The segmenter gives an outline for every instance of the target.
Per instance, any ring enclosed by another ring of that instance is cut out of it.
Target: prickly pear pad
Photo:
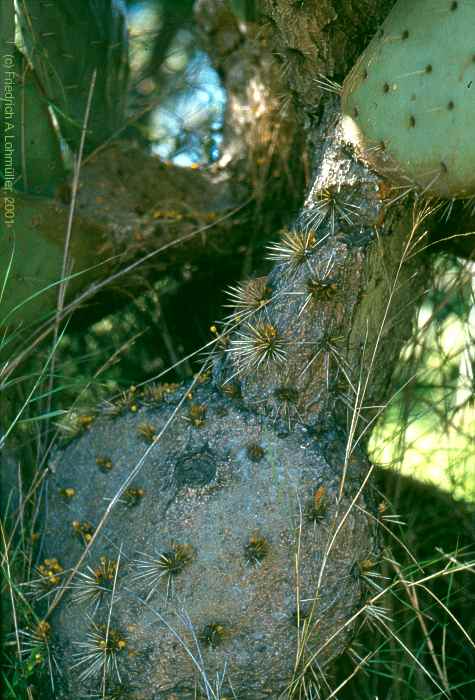
[[[400,0],[347,77],[343,86],[342,101],[346,135],[354,144],[361,158],[382,174],[419,188],[428,194],[451,198],[461,198],[475,195],[475,141],[474,137],[475,115],[475,3],[471,0]]]

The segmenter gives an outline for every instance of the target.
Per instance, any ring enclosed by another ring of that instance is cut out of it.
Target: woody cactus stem
[[[236,310],[224,325],[221,357],[215,367],[215,378],[222,387],[240,382],[242,395],[247,404],[257,411],[267,413],[291,426],[295,422],[314,425],[364,403],[373,405],[385,400],[387,384],[401,345],[410,332],[415,290],[419,285],[408,259],[412,259],[417,235],[407,201],[388,206],[388,200],[395,195],[381,178],[358,162],[344,140],[338,115],[329,107],[326,119],[326,136],[322,142],[318,169],[304,207],[294,226],[283,234],[280,241],[270,246],[268,258],[278,263],[266,280],[260,280],[261,298],[257,293],[255,280],[233,293]]]
[[[38,616],[51,621],[52,637],[65,674],[57,682],[56,698],[104,696],[118,684],[125,697],[165,700],[215,696],[212,679],[218,678],[220,692],[246,700],[307,698],[310,683],[316,696],[329,687],[328,666],[345,649],[357,623],[364,618],[369,593],[359,570],[379,560],[378,517],[370,485],[371,468],[356,440],[355,427],[369,425],[367,406],[384,401],[391,368],[407,332],[422,276],[412,274],[414,228],[406,200],[387,209],[382,181],[355,161],[346,149],[335,110],[328,107],[315,181],[295,228],[270,248],[269,256],[278,263],[267,279],[258,279],[231,289],[233,309],[218,340],[223,354],[216,358],[214,383],[200,374],[189,387],[160,386],[132,392],[79,421],[84,434],[51,460],[41,573],[61,566],[53,587],[48,577]],[[346,432],[334,424],[347,415],[349,422]],[[392,313],[391,299],[398,304],[397,324]],[[104,641],[104,625],[110,624],[108,641]]]

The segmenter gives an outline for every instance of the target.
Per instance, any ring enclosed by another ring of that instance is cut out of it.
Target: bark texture
[[[45,560],[57,559],[66,570],[74,566],[91,533],[96,529],[105,507],[128,479],[130,483],[99,533],[81,569],[52,617],[55,645],[64,669],[62,698],[78,697],[85,692],[101,692],[101,663],[90,675],[86,649],[102,657],[94,637],[112,610],[111,629],[120,631],[127,644],[127,653],[116,653],[118,668],[105,674],[108,691],[120,680],[132,699],[193,698],[198,688],[203,697],[221,675],[224,693],[248,700],[289,695],[299,697],[300,674],[315,675],[344,649],[354,625],[347,622],[361,604],[362,584],[357,574],[358,562],[379,557],[373,519],[350,505],[369,467],[359,451],[352,456],[350,473],[344,478],[345,462],[338,433],[334,430],[318,440],[302,426],[284,437],[273,423],[247,410],[242,400],[220,395],[213,387],[201,386],[179,411],[156,445],[144,456],[143,424],[148,424],[160,435],[170,419],[182,392],[169,395],[159,408],[143,406],[136,413],[109,420],[103,417],[50,466],[56,474],[50,478]],[[101,557],[119,564],[113,595],[110,581],[96,581]],[[190,556],[181,569],[169,570],[166,562],[186,549]],[[374,512],[370,495],[361,495],[357,504]],[[131,466],[142,465],[131,480]],[[74,490],[73,497],[65,497],[66,489]],[[107,460],[111,469],[99,468]]]
[[[384,398],[389,379],[401,345],[410,333],[414,309],[412,301],[423,289],[423,275],[418,276],[422,262],[413,258],[417,247],[417,235],[411,211],[405,203],[387,208],[384,183],[358,162],[343,140],[337,111],[329,103],[319,128],[319,146],[315,155],[319,162],[305,205],[293,227],[270,250],[270,257],[278,263],[265,282],[266,293],[256,309],[245,308],[224,327],[223,360],[216,368],[216,379],[225,385],[235,378],[241,382],[243,395],[254,409],[268,413],[291,424],[298,421],[313,425],[329,416],[340,415],[338,401],[354,409],[362,400],[361,391],[364,386],[365,404],[379,404]],[[265,338],[266,333],[273,335],[273,342]],[[236,331],[236,319],[242,322]]]
[[[63,573],[43,603],[43,612],[53,623],[52,641],[66,670],[56,692],[64,698],[85,693],[103,695],[121,686],[127,697],[154,700],[204,696],[220,673],[227,693],[248,700],[270,697],[304,697],[309,684],[325,693],[323,670],[345,649],[354,623],[364,612],[360,561],[379,558],[374,503],[369,484],[372,469],[361,450],[377,407],[387,400],[390,376],[403,341],[409,335],[416,300],[424,290],[424,260],[416,254],[424,216],[405,201],[388,206],[386,183],[359,163],[342,137],[337,104],[314,82],[318,73],[343,76],[390,3],[262,2],[263,25],[238,25],[222,1],[197,2],[197,13],[230,93],[226,146],[221,161],[210,173],[177,172],[119,146],[96,155],[80,194],[79,209],[129,245],[142,215],[153,221],[153,181],[161,180],[161,204],[172,207],[179,191],[188,192],[201,217],[236,202],[236,191],[255,192],[262,218],[287,171],[276,169],[278,186],[273,188],[273,164],[284,164],[298,141],[297,126],[303,126],[309,149],[310,185],[298,216],[269,253],[275,265],[267,278],[241,287],[236,294],[236,312],[220,326],[211,379],[178,389],[159,387],[139,395],[134,392],[97,410],[97,424],[84,417],[85,435],[51,460],[43,558],[57,558],[65,570],[79,558],[79,574]],[[271,133],[280,108],[273,53],[284,53],[283,74],[293,95],[283,132]],[[236,185],[220,176],[245,163],[243,182]],[[256,115],[260,141],[247,140]],[[261,146],[266,159],[264,172],[257,158]],[[288,172],[302,173],[302,161]],[[192,177],[203,189],[191,188]],[[298,626],[290,625],[295,610]]]
[[[51,463],[45,545],[46,560],[58,560],[65,570],[74,565],[74,537],[85,547],[75,579],[65,574],[50,593],[54,638],[63,667],[67,668],[59,698],[82,692],[101,692],[119,682],[135,698],[192,698],[197,688],[204,695],[220,672],[223,686],[246,700],[268,697],[304,697],[309,683],[322,688],[325,668],[346,646],[355,622],[364,612],[360,562],[379,559],[375,509],[368,483],[372,471],[356,444],[363,438],[372,406],[385,400],[388,379],[415,310],[411,301],[420,293],[424,280],[404,258],[414,259],[414,245],[407,247],[414,230],[404,202],[387,211],[382,183],[354,159],[342,140],[338,113],[330,103],[321,122],[319,162],[307,202],[294,226],[272,250],[278,263],[263,285],[264,295],[247,308],[240,303],[219,338],[225,358],[217,358],[211,388],[185,387],[165,400],[165,408],[148,408],[168,394],[165,387],[98,410],[99,422]],[[139,414],[111,425],[102,415],[125,411]],[[190,554],[181,568],[171,572],[170,563],[185,546]],[[291,625],[292,611],[304,622],[300,634]],[[115,572],[111,582],[101,570],[104,563]],[[141,448],[140,435],[152,442],[148,449]],[[102,466],[111,472],[105,477],[97,471]],[[343,396],[343,416],[336,405]]]

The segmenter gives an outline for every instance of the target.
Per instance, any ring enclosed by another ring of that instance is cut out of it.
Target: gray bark
[[[359,574],[361,561],[379,558],[375,503],[370,484],[372,469],[362,451],[374,415],[390,395],[390,377],[400,350],[411,328],[416,301],[424,291],[426,261],[417,252],[417,240],[424,230],[422,213],[404,200],[388,208],[386,183],[359,163],[342,139],[334,98],[319,90],[316,75],[343,76],[391,3],[262,2],[264,25],[239,27],[222,1],[197,2],[197,15],[230,94],[225,150],[215,172],[243,170],[244,188],[255,193],[263,219],[269,206],[273,167],[282,168],[304,132],[300,164],[287,168],[299,181],[307,152],[310,178],[304,203],[287,236],[272,253],[278,262],[262,285],[263,296],[222,325],[212,375],[170,392],[162,387],[96,409],[97,422],[51,462],[42,558],[57,558],[65,570],[78,565],[80,574],[64,573],[48,595],[43,610],[53,624],[53,641],[66,671],[57,691],[59,698],[104,691],[119,684],[135,699],[190,698],[225,669],[224,688],[247,700],[269,697],[304,697],[305,683],[328,691],[328,666],[344,649],[363,611],[364,583]],[[127,220],[133,203],[113,192],[124,151],[119,148],[97,156],[81,194],[84,211],[94,212],[93,195],[107,170],[109,180],[102,193],[110,207],[94,210],[104,226]],[[106,667],[99,653],[110,610],[114,661]],[[120,575],[97,585],[100,557],[109,557]],[[273,141],[273,129],[281,112],[282,79],[294,94]],[[180,545],[193,553],[178,572],[171,572],[169,562]],[[155,561],[155,578],[141,578],[138,560]],[[136,201],[149,195],[137,179],[127,182]],[[300,631],[290,623],[295,609],[306,621]],[[96,669],[90,673],[86,650],[95,650]],[[279,80],[274,54],[284,55]],[[215,191],[224,192],[219,176]],[[145,165],[158,174],[160,165]],[[125,228],[117,226],[118,240]]]

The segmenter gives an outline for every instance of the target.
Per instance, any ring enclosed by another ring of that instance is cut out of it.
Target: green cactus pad
[[[26,191],[35,195],[53,195],[59,183],[66,179],[66,174],[63,162],[58,136],[53,125],[47,101],[41,93],[34,71],[29,67],[19,51],[15,51],[17,78],[17,85],[16,90],[19,104],[16,113],[15,129],[16,147],[14,151],[15,173],[17,174],[16,189]]]
[[[4,289],[0,301],[0,329],[11,328],[23,323],[24,329],[29,323],[40,320],[53,313],[56,306],[64,252],[64,236],[68,226],[69,207],[52,199],[15,192],[14,197],[5,196],[5,205],[15,201],[15,220],[12,226],[0,224],[0,289]],[[72,276],[68,283],[68,293],[74,294],[82,285],[93,281],[97,274],[103,274],[104,268],[91,269],[100,262],[97,255],[97,241],[101,241],[104,231],[100,226],[77,215],[72,228],[70,251],[74,264]]]
[[[124,124],[128,77],[128,44],[123,3],[119,0],[92,0],[43,2],[39,0],[23,0],[19,12],[19,20],[28,55],[49,102],[55,111],[63,136],[73,149],[78,149],[93,73],[97,72],[84,152],[89,152],[114,135]]]
[[[471,0],[418,0],[399,0],[377,34],[345,80],[342,97],[345,133],[363,159],[382,174],[432,195],[451,198],[463,198],[475,195],[475,140],[472,135],[475,119],[475,3]]]

